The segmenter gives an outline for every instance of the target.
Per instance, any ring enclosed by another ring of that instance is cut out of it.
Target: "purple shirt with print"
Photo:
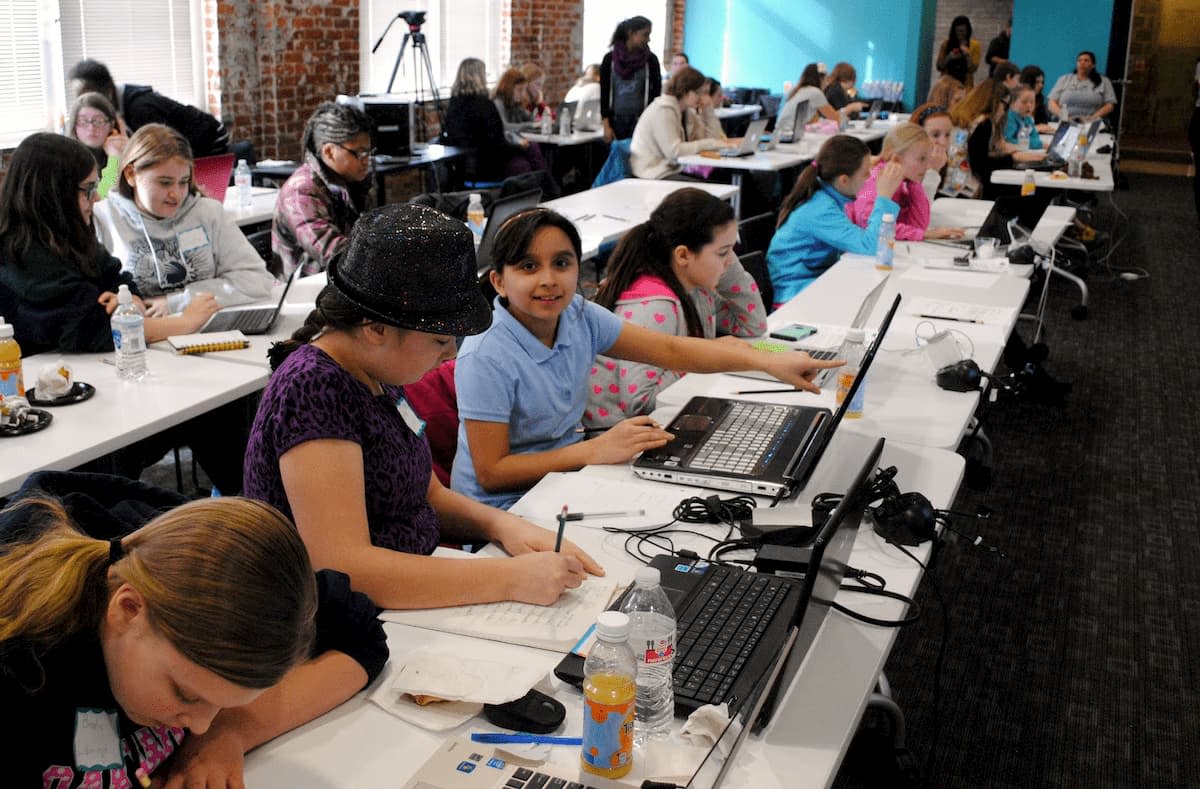
[[[385,387],[386,395],[374,395],[318,347],[306,344],[295,350],[273,374],[260,403],[245,455],[245,495],[271,504],[292,517],[279,471],[279,457],[295,446],[310,440],[335,439],[355,442],[362,450],[367,516],[372,545],[417,554],[430,554],[439,542],[438,517],[426,499],[433,465],[426,437],[412,433],[395,406],[404,393],[401,387]],[[345,502],[349,510],[355,502]]]

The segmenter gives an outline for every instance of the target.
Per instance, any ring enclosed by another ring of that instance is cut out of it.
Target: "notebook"
[[[750,123],[745,134],[742,138],[740,145],[717,149],[720,157],[740,157],[752,155],[756,152],[761,137],[768,123],[768,119],[758,119]]]
[[[665,429],[676,436],[666,446],[643,453],[632,465],[635,474],[646,479],[781,498],[789,495],[802,486],[819,459],[868,372],[902,298],[897,294],[872,344],[867,349],[854,382],[835,414],[822,407],[777,404],[708,397],[693,397]]]
[[[222,332],[201,333],[182,335],[172,335],[167,337],[167,342],[178,354],[194,354],[230,350],[244,349],[250,346],[249,341],[241,331],[234,330]]]
[[[289,290],[300,269],[298,267],[287,280],[276,305],[249,305],[224,308],[213,314],[200,330],[201,333],[221,332],[235,330],[251,335],[268,333],[273,326],[283,305]]]
[[[223,201],[229,185],[235,162],[233,153],[198,158],[194,159],[193,172],[193,177],[197,186],[209,197],[219,202]]]

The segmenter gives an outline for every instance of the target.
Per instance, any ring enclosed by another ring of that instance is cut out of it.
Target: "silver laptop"
[[[203,333],[238,330],[245,334],[265,334],[271,330],[280,312],[288,292],[300,269],[296,268],[286,281],[277,304],[272,305],[256,305],[236,306],[224,308],[214,313],[199,331]]]
[[[902,298],[897,294],[871,345],[865,351],[858,374],[835,413],[826,408],[711,397],[692,397],[666,428],[675,437],[664,447],[643,452],[631,465],[635,475],[651,480],[784,498],[804,484],[867,375]]]
[[[878,118],[882,109],[882,100],[876,99],[871,103],[865,122],[865,128],[870,129]]]
[[[777,117],[774,137],[780,143],[799,143],[803,138],[806,130],[805,123],[810,114],[808,101],[801,101],[796,106],[791,118]]]
[[[757,151],[760,139],[768,123],[768,119],[758,119],[750,123],[740,145],[717,149],[721,157],[740,157],[752,155]]]

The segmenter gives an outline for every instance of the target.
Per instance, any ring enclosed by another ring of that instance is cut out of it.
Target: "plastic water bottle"
[[[1083,164],[1086,157],[1087,140],[1085,132],[1081,131],[1077,138],[1068,158],[1068,176],[1074,178],[1078,178],[1082,177]]]
[[[480,243],[486,222],[486,217],[479,193],[470,193],[468,206],[466,215],[468,227],[474,235],[476,246]]]
[[[635,732],[635,743],[639,748],[652,739],[663,738],[669,735],[674,713],[672,666],[675,649],[676,623],[675,611],[660,584],[660,573],[657,568],[643,567],[638,570],[634,586],[619,609],[629,615],[631,628],[630,641],[637,663],[637,708]]]
[[[895,214],[885,213],[882,218],[877,242],[876,263],[877,270],[890,271],[894,268],[894,255],[896,224]]]
[[[843,108],[838,111],[838,131],[843,132],[847,130],[848,126],[848,119],[847,114]]]
[[[240,159],[235,171],[234,181],[237,193],[238,201],[238,211],[245,212],[250,211],[253,205],[251,183],[251,174],[250,169],[245,159]]]
[[[540,130],[542,135],[551,135],[553,131],[553,119],[551,111],[547,108],[540,113]]]
[[[598,616],[596,630],[597,638],[589,650],[584,666],[584,700],[581,763],[584,772],[613,779],[626,775],[632,767],[637,663],[629,646],[630,620],[626,614],[615,611],[605,611]]]
[[[837,380],[836,403],[841,406],[858,375],[865,352],[865,332],[861,329],[849,329],[842,350],[846,361],[845,365],[837,370]],[[866,384],[865,380],[854,395],[844,416],[845,420],[862,418]]]
[[[14,327],[6,322],[0,316],[0,396],[7,397],[25,397],[21,350],[14,337]]]
[[[1031,127],[1025,124],[1020,124],[1017,135],[1017,145],[1022,150],[1030,150],[1031,140]]]
[[[133,302],[128,286],[123,284],[118,290],[118,306],[112,315],[110,323],[116,355],[116,365],[118,377],[127,380],[141,381],[147,375],[146,348],[144,329],[144,318]]]
[[[559,120],[559,134],[564,137],[572,135],[572,119],[569,107],[563,107],[560,113]]]

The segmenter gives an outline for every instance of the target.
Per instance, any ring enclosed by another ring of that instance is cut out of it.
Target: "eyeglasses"
[[[112,123],[109,119],[103,118],[83,119],[81,118],[76,121],[76,128],[84,127],[97,128],[111,127]]]
[[[346,146],[339,143],[333,143],[333,144],[354,156],[361,162],[369,161],[376,151],[376,149],[372,148],[360,151]]]
[[[80,193],[85,195],[88,200],[94,200],[98,193],[98,182],[88,182],[88,183],[78,188]]]

